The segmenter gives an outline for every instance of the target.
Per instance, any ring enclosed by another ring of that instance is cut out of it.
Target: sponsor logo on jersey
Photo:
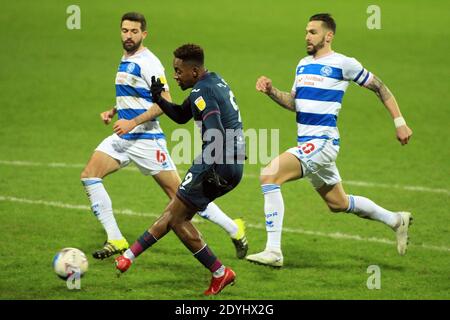
[[[200,111],[203,111],[206,107],[206,103],[202,96],[201,96],[197,98],[194,102],[197,107]]]

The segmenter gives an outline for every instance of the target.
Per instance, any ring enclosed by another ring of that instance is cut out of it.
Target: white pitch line
[[[330,233],[300,229],[287,228],[283,228],[283,232],[299,234],[313,236],[329,238],[341,240],[350,240],[385,244],[390,245],[396,245],[396,242],[388,239],[372,237],[368,238],[357,235],[346,234],[338,232]],[[41,205],[60,208],[78,210],[90,211],[90,207],[86,205],[75,205],[54,201],[36,200],[20,198],[8,196],[0,196],[0,201],[37,205]],[[150,213],[141,213],[126,209],[115,209],[116,214],[132,216],[149,217],[155,218],[160,216],[160,214]],[[410,244],[410,246],[436,251],[450,252],[450,247],[423,244],[419,245]],[[265,226],[261,224],[247,224],[247,227],[261,230],[265,230]],[[194,222],[198,223],[202,223],[206,220],[194,218]]]
[[[393,189],[391,188],[398,189],[409,191],[423,192],[440,193],[450,195],[450,190],[439,188],[432,188],[420,186],[416,186],[400,185],[397,184],[391,185],[392,184],[374,183],[369,182],[357,181],[346,180],[342,183],[355,186],[372,187],[386,188]]]
[[[441,194],[450,195],[450,190],[439,188],[433,188],[421,186],[411,186],[405,185],[377,183],[361,181],[344,180],[343,183],[345,185],[375,188],[398,189],[406,191],[419,192],[436,193]],[[86,166],[83,164],[53,163],[44,163],[25,161],[16,161],[0,160],[0,165],[19,166],[33,166],[38,167],[61,168],[77,168],[81,169]],[[137,168],[133,166],[122,168],[122,170],[140,172]],[[259,178],[259,176],[254,174],[244,174],[245,177],[250,178]],[[183,170],[179,170],[180,173],[186,172]]]
[[[68,209],[88,211],[92,211],[91,210],[90,206],[86,205],[74,205],[56,201],[34,200],[14,197],[8,196],[0,196],[0,201],[14,202],[27,204],[38,205]],[[160,214],[152,213],[143,213],[137,212],[127,209],[115,209],[114,211],[116,214],[132,216],[147,217],[156,218],[160,216]],[[194,218],[193,221],[201,223],[204,221]]]

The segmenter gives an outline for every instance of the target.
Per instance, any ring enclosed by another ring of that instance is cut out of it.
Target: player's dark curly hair
[[[186,62],[192,62],[198,65],[203,66],[204,62],[204,54],[203,49],[199,46],[195,44],[184,44],[176,49],[173,53],[175,57],[182,60]]]
[[[336,34],[336,24],[331,14],[327,13],[318,13],[320,14],[316,14],[310,17],[309,21],[322,21],[328,29],[332,30],[334,34],[335,32]]]
[[[121,27],[123,21],[126,20],[137,22],[140,22],[141,26],[141,31],[146,31],[147,27],[147,25],[145,17],[143,14],[136,12],[128,12],[123,15],[121,19]]]

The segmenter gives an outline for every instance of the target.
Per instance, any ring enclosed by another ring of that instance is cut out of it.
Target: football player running
[[[121,272],[126,272],[136,258],[172,230],[200,263],[204,265],[212,274],[210,286],[203,294],[208,295],[216,295],[226,286],[234,282],[236,275],[232,269],[223,265],[204,241],[196,228],[191,222],[193,215],[198,211],[204,210],[213,200],[226,194],[235,188],[241,180],[243,173],[243,163],[245,159],[245,144],[240,113],[233,94],[227,83],[218,75],[205,69],[204,62],[204,54],[202,48],[193,44],[186,44],[175,50],[173,64],[175,72],[174,78],[183,91],[192,87],[190,94],[181,105],[173,104],[162,96],[164,85],[154,77],[152,81],[151,92],[154,100],[164,112],[168,116],[177,123],[185,123],[193,118],[202,130],[202,152],[195,160],[178,189],[176,195],[168,205],[158,220],[146,231],[139,238],[124,254],[116,259],[116,268]]]
[[[283,92],[273,86],[271,79],[263,76],[257,80],[256,89],[265,94],[282,107],[296,113],[298,129],[297,146],[288,150],[277,157],[262,171],[260,179],[264,200],[264,209],[266,221],[267,240],[265,250],[259,253],[249,255],[245,258],[250,262],[275,267],[282,267],[284,262],[281,247],[281,238],[284,210],[284,204],[280,186],[286,182],[304,178],[308,179],[332,212],[345,212],[352,213],[362,218],[378,221],[387,225],[396,233],[398,254],[402,255],[406,253],[408,241],[408,230],[412,217],[410,212],[393,212],[381,207],[366,197],[346,194],[342,185],[338,169],[335,162],[339,151],[340,141],[337,120],[343,96],[350,82],[354,81],[359,85],[375,92],[390,114],[394,122],[397,138],[401,145],[405,145],[409,142],[412,132],[406,123],[394,96],[381,80],[362,66],[356,59],[334,52],[331,47],[336,31],[335,20],[328,14],[318,14],[311,17],[306,28],[306,49],[308,56],[300,60],[296,70],[295,80],[291,92]]]

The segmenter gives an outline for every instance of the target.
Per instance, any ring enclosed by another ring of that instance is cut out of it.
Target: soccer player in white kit
[[[365,197],[346,194],[343,188],[340,175],[335,163],[339,150],[339,132],[337,126],[337,119],[343,96],[350,81],[374,91],[389,112],[394,122],[397,138],[402,145],[407,144],[412,134],[403,117],[393,95],[380,79],[363,67],[357,60],[332,51],[331,45],[336,29],[335,20],[328,14],[318,14],[311,17],[306,28],[306,47],[308,56],[300,60],[296,70],[295,80],[291,92],[283,92],[272,86],[272,80],[263,76],[257,80],[256,89],[264,93],[281,106],[296,113],[298,128],[298,145],[281,154],[263,169],[260,179],[265,202],[264,206],[267,236],[266,249],[262,252],[246,256],[247,261],[279,268],[283,265],[283,257],[281,249],[281,236],[284,211],[284,205],[280,187],[285,182],[299,179],[304,177],[308,179],[326,203],[332,212],[349,212],[363,218],[379,221],[393,229],[396,233],[398,254],[403,255],[407,252],[408,230],[412,217],[410,212],[394,212],[384,209]]]
[[[103,185],[103,178],[108,175],[133,162],[143,175],[151,175],[170,198],[174,198],[181,181],[166,146],[165,136],[157,120],[147,121],[147,114],[158,116],[164,114],[158,105],[153,103],[150,91],[152,75],[160,79],[165,85],[164,98],[171,101],[164,73],[164,68],[159,60],[150,50],[143,46],[142,42],[147,35],[145,17],[139,13],[131,12],[123,15],[121,22],[121,35],[124,53],[119,66],[115,82],[116,90],[116,106],[100,114],[104,124],[109,124],[116,113],[119,119],[114,128],[116,133],[106,138],[97,147],[81,175],[81,180],[91,204],[91,209],[103,226],[107,234],[107,239],[103,247],[92,254],[95,259],[103,259],[113,255],[122,253],[130,246],[122,234],[113,215],[112,202]],[[199,213],[202,217],[216,223],[229,233],[235,247],[238,258],[244,258],[248,247],[246,238],[244,221],[240,219],[231,220],[218,206],[211,202],[205,210]],[[128,125],[133,122],[133,130],[121,135],[121,126]]]

